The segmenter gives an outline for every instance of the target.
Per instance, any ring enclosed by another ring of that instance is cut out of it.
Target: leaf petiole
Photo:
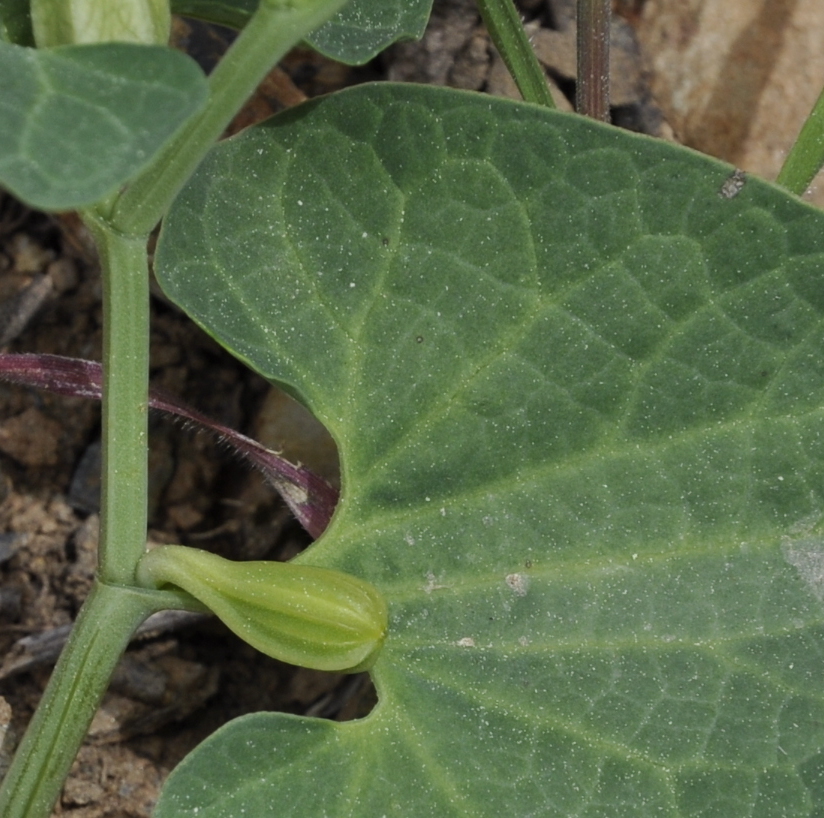
[[[128,235],[146,235],[153,229],[207,152],[223,132],[242,105],[275,64],[289,49],[343,6],[347,0],[304,0],[298,3],[287,0],[262,0],[247,24],[209,77],[210,100],[205,109],[191,118],[157,156],[150,166],[130,184],[116,202],[107,219],[116,230]]]
[[[520,18],[512,0],[479,0],[478,4],[480,12],[491,38],[503,59],[525,101],[542,105],[555,109],[555,105],[542,68],[526,35]]]

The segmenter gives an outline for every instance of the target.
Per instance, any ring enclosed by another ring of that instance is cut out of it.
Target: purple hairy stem
[[[181,402],[175,397],[155,388],[149,388],[149,407],[189,420],[217,434],[250,463],[259,469],[278,492],[299,521],[313,538],[319,537],[328,525],[338,500],[338,491],[322,478],[304,466],[292,464],[280,455],[252,439],[211,419]],[[100,400],[102,396],[102,365],[96,362],[45,354],[0,354],[0,378],[14,383],[42,389],[65,396],[90,398]]]

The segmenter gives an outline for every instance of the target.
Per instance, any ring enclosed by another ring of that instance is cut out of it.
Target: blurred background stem
[[[576,109],[578,113],[602,121],[609,121],[609,61],[611,0],[578,0],[577,13],[577,64]]]

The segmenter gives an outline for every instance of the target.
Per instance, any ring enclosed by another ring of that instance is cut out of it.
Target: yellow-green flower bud
[[[32,0],[31,5],[32,26],[36,43],[39,48],[63,45],[120,42],[166,45],[169,39],[171,23],[170,5],[169,0]]]
[[[387,605],[381,593],[369,583],[343,572],[314,566],[269,561],[235,562],[201,550],[182,546],[164,545],[147,552],[138,564],[137,580],[144,587],[165,588],[174,587],[185,591],[217,615],[232,631],[261,652],[285,662],[315,669],[333,671],[360,671],[373,664],[383,643],[387,628]]]

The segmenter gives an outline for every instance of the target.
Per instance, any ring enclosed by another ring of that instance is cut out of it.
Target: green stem
[[[577,16],[577,60],[576,109],[578,113],[602,121],[609,121],[609,63],[611,0],[579,0]]]
[[[96,583],[82,609],[38,707],[0,788],[0,814],[5,818],[47,818],[60,792],[69,770],[107,686],[112,672],[133,631],[157,606],[151,594]]]
[[[147,527],[147,479],[149,328],[149,277],[145,238],[126,238],[88,216],[86,220],[97,242],[103,279],[103,313],[104,319],[102,429],[103,451],[100,536],[98,557],[99,575],[102,581],[119,585],[133,585],[136,563],[145,550]]]
[[[824,89],[805,122],[797,139],[790,151],[777,178],[777,183],[783,186],[797,195],[803,195],[818,172],[824,165]]]
[[[117,200],[102,202],[83,215],[98,244],[103,277],[104,314],[103,387],[103,475],[98,580],[80,614],[35,715],[0,789],[0,815],[4,818],[48,818],[116,664],[134,629],[153,611],[168,608],[191,608],[194,601],[181,595],[133,588],[136,566],[145,549],[147,518],[147,405],[149,333],[149,281],[145,239],[212,144],[273,64],[294,44],[343,5],[343,0],[261,0],[257,11],[210,78],[211,96],[207,109],[184,126],[172,142]]]
[[[87,214],[85,220],[97,242],[102,269],[104,310],[103,389],[103,470],[100,541],[98,558],[100,583],[96,583],[79,616],[39,706],[0,789],[0,814],[5,818],[47,818],[119,658],[134,629],[152,612],[166,606],[172,597],[123,587],[134,583],[135,566],[145,550],[147,521],[147,406],[149,330],[149,282],[145,239],[123,237]]]
[[[492,40],[502,57],[524,100],[552,108],[556,107],[552,98],[544,72],[524,31],[522,23],[512,0],[478,0],[480,12]]]
[[[210,76],[210,101],[205,110],[186,123],[171,143],[161,151],[153,162],[121,195],[108,220],[116,230],[129,235],[147,235],[163,216],[180,189],[247,99],[270,70],[287,51],[344,5],[345,0],[262,0],[257,10]]]

